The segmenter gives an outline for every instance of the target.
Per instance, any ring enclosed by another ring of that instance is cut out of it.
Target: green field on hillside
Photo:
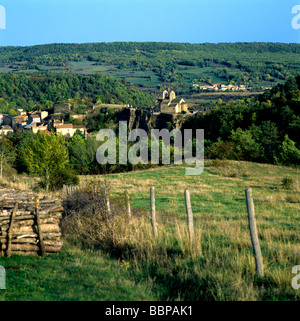
[[[300,293],[291,286],[293,275],[292,268],[300,263],[300,244],[299,240],[300,224],[300,198],[298,177],[299,173],[297,169],[254,163],[212,160],[206,162],[203,174],[196,176],[185,176],[185,166],[165,166],[142,171],[93,177],[81,176],[81,187],[89,182],[110,185],[110,196],[112,204],[122,203],[121,193],[126,189],[130,194],[132,210],[132,225],[125,218],[121,226],[116,223],[114,227],[114,242],[106,248],[96,241],[90,246],[83,240],[84,235],[64,234],[65,244],[60,254],[50,256],[44,259],[35,257],[24,257],[0,258],[0,265],[7,267],[7,290],[0,290],[0,300],[290,300],[299,300]],[[255,265],[249,232],[244,191],[246,187],[251,187],[253,192],[259,238],[261,243],[265,275],[262,279],[255,276]],[[186,188],[190,189],[195,229],[195,241],[192,246],[189,241],[187,229],[184,194]],[[149,204],[149,187],[155,185],[158,232],[158,238],[154,240],[152,233]],[[291,185],[284,185],[284,178],[290,178]]]

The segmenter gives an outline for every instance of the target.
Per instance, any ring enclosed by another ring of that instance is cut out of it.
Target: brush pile
[[[9,257],[13,254],[24,255],[40,255],[44,256],[50,253],[58,253],[62,246],[60,225],[63,209],[58,199],[45,197],[41,199],[34,193],[27,191],[19,191],[14,189],[6,188],[0,190],[0,256],[5,255]]]

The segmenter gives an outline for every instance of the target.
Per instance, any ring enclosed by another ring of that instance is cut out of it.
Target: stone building
[[[10,127],[11,126],[6,125],[2,126],[2,128],[0,128],[0,135],[6,135],[10,132],[12,132],[13,134],[14,130]]]
[[[18,123],[23,123],[28,121],[28,116],[24,115],[18,115],[20,116],[16,116],[12,118],[12,126],[11,126],[13,129],[16,128]]]
[[[62,134],[63,136],[72,137],[73,137],[77,130],[84,134],[86,133],[86,129],[84,127],[80,126],[75,126],[72,124],[63,124],[55,126],[55,130],[57,134]]]
[[[176,98],[176,95],[174,91],[169,92],[165,90],[162,94],[162,97],[161,97],[157,100],[155,106],[151,108],[153,112],[163,113],[168,114],[176,114],[184,112],[189,112],[187,106],[183,98]]]

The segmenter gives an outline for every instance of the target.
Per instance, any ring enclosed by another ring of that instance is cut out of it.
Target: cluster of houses
[[[10,132],[17,130],[24,129],[22,130],[30,131],[35,134],[40,131],[45,133],[49,133],[54,132],[62,135],[68,137],[73,137],[77,130],[86,135],[86,129],[82,126],[75,126],[72,124],[65,124],[63,120],[60,120],[52,116],[54,115],[49,115],[48,111],[35,111],[31,113],[27,113],[22,109],[17,109],[17,116],[12,116],[4,114],[0,114],[0,135],[2,134],[6,135]],[[61,104],[54,106],[54,114],[62,113],[63,109]],[[69,106],[64,106],[66,111]]]
[[[198,88],[202,90],[222,91],[228,91],[226,90],[233,91],[244,91],[252,89],[247,87],[244,85],[231,85],[233,84],[226,85],[219,83],[216,84],[200,86],[199,84],[193,84],[192,86],[196,88]]]

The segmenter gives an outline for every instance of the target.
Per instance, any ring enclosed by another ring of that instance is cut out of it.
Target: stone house
[[[24,115],[20,115],[18,116],[12,117],[12,122],[11,126],[13,129],[16,128],[18,123],[20,123],[27,122],[28,120],[28,116]]]
[[[30,114],[32,115],[29,115],[28,119],[28,123],[33,123],[33,122],[37,123],[41,123],[41,119],[39,115],[35,114]]]
[[[49,114],[48,111],[37,111],[33,113],[36,115],[38,115],[41,121],[45,119],[47,117],[48,117]]]
[[[6,135],[10,132],[14,132],[13,128],[9,126],[5,125],[0,129],[0,135]]]
[[[73,137],[77,130],[78,130],[84,134],[85,134],[86,130],[84,127],[78,126],[73,126],[73,124],[61,124],[56,126],[55,125],[55,129],[56,133],[61,134],[64,136],[71,137]]]
[[[17,115],[20,116],[26,116],[27,115],[26,111],[25,111],[22,109],[17,109]]]
[[[184,99],[180,98],[176,98],[176,95],[174,91],[169,92],[165,90],[162,94],[162,97],[161,97],[157,100],[155,106],[151,108],[153,112],[159,112],[167,114],[177,114],[183,112],[188,112],[187,105],[184,100]]]

